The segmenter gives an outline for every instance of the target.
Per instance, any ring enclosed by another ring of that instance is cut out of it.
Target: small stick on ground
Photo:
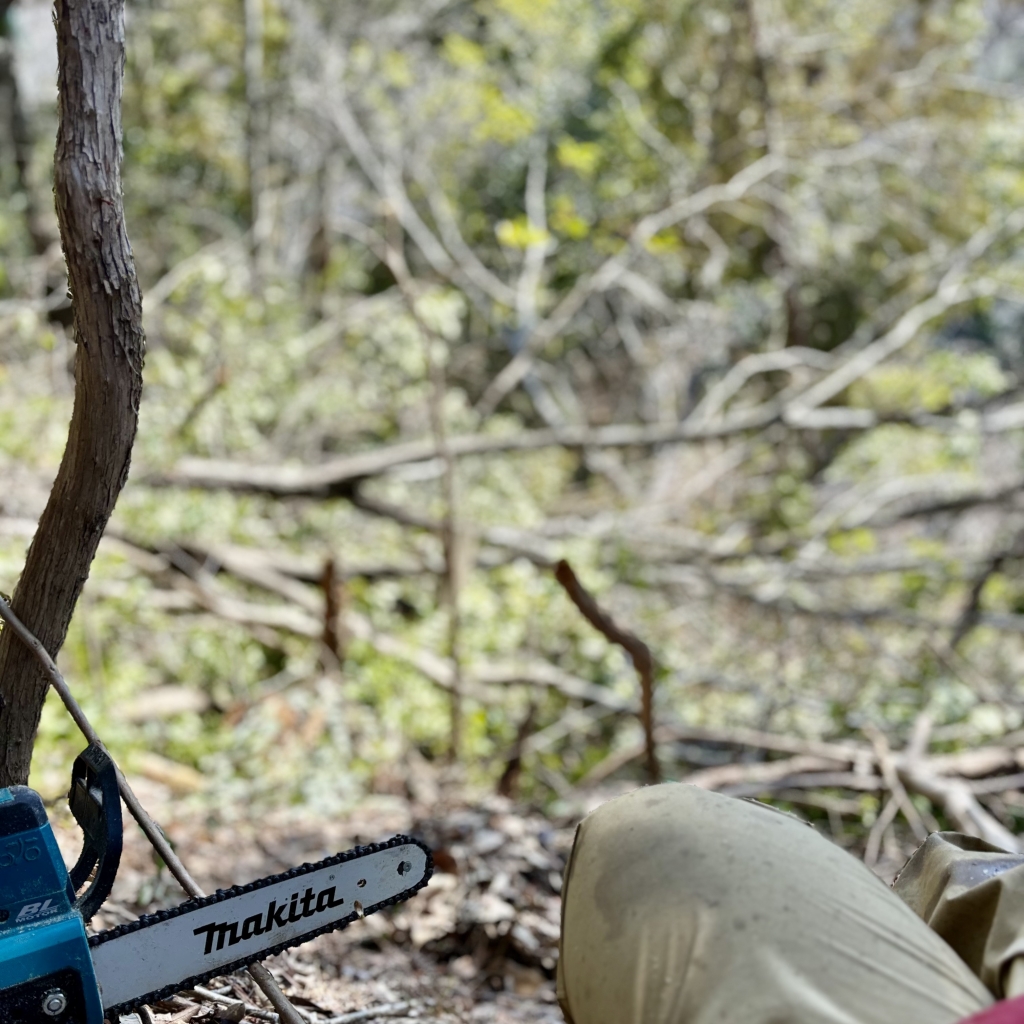
[[[894,759],[886,737],[877,726],[867,723],[862,730],[873,746],[880,772],[896,803],[896,807],[904,816],[918,842],[923,842],[931,831],[939,831],[938,823],[932,819],[926,824],[921,814],[912,802],[898,775]],[[884,814],[879,817],[881,821]]]
[[[523,752],[527,741],[534,730],[537,709],[535,703],[531,702],[526,715],[517,730],[517,735],[506,763],[506,766],[498,783],[496,791],[498,795],[509,798],[514,798],[517,794],[519,779],[521,773]]]
[[[593,596],[583,587],[569,563],[563,559],[555,566],[555,577],[584,617],[611,642],[620,646],[630,655],[641,684],[641,707],[640,718],[645,737],[646,769],[649,783],[654,784],[661,781],[660,767],[657,756],[653,710],[654,664],[653,656],[648,646],[633,633],[618,626],[608,614],[600,608]]]
[[[52,658],[35,635],[21,622],[4,599],[0,596],[0,617],[37,658],[46,676],[87,741],[106,750],[105,746],[75,698]],[[171,846],[160,827],[142,806],[120,769],[115,765],[121,797],[149,841],[186,893],[193,898],[205,896],[204,892],[188,871]],[[270,971],[260,962],[247,968],[250,975],[263,991],[279,1015],[283,1024],[306,1024],[306,1022],[280,989]]]
[[[900,809],[900,801],[895,795],[891,795],[881,810],[869,833],[863,857],[864,863],[869,867],[874,867],[878,860],[886,830],[890,828]]]
[[[320,582],[324,593],[324,620],[323,643],[340,662],[344,661],[345,653],[340,627],[341,612],[343,603],[342,584],[336,561],[332,555],[325,560]]]

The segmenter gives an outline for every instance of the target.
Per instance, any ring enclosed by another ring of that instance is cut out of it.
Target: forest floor
[[[583,804],[555,820],[501,798],[466,799],[465,794],[433,799],[429,809],[401,796],[371,797],[342,819],[319,820],[297,810],[228,822],[176,808],[168,793],[141,780],[138,795],[162,824],[187,867],[207,891],[243,883],[359,845],[407,832],[425,838],[435,855],[435,873],[429,885],[409,901],[265,961],[284,990],[311,1024],[414,1020],[422,1024],[557,1024],[563,1019],[555,998],[554,969],[556,965],[562,872],[570,851],[576,822],[591,807]],[[96,931],[112,927],[144,913],[179,903],[184,897],[168,871],[158,863],[141,833],[129,819],[125,826],[125,848],[114,891],[91,925]],[[244,971],[144,1008],[139,1021],[265,1021],[274,1019],[267,1001]],[[50,811],[59,843],[69,863],[77,856],[81,838],[62,801]]]
[[[288,808],[268,814],[223,813],[176,801],[166,787],[141,777],[134,786],[142,802],[161,823],[187,867],[207,892],[246,882],[401,833],[422,837],[434,852],[435,872],[428,886],[406,902],[265,961],[309,1024],[370,1024],[374,1021],[416,1021],[422,1024],[559,1024],[563,1019],[556,1000],[555,983],[562,879],[578,821],[590,810],[634,785],[610,785],[563,803],[563,812],[554,816],[494,795],[468,793],[462,786],[408,788],[402,793],[370,796],[345,815],[317,818],[306,808]],[[182,901],[184,895],[131,819],[126,820],[123,856],[114,891],[90,925],[97,932]],[[137,1022],[125,1017],[122,1024],[277,1020],[263,995],[245,972],[238,972],[143,1009]],[[69,864],[77,857],[81,837],[63,799],[49,808],[59,844]],[[894,849],[875,864],[875,872],[889,882],[909,850]],[[863,838],[834,831],[830,838],[862,857]]]

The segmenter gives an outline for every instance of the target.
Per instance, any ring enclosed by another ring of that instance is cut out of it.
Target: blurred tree
[[[155,0],[132,8],[125,93],[126,205],[146,289],[151,351],[138,455],[146,470],[126,490],[89,611],[76,617],[68,650],[115,741],[200,765],[224,795],[244,787],[329,801],[342,775],[351,787],[379,785],[410,745],[431,758],[450,747],[452,690],[462,696],[461,750],[482,777],[497,778],[514,750],[526,794],[624,766],[636,734],[634,681],[618,655],[577,621],[550,575],[560,556],[658,653],[657,721],[723,723],[843,735],[873,716],[898,733],[931,708],[950,738],[1020,725],[1021,608],[1021,281],[1022,105],[992,13],[1014,5],[822,0],[476,0],[466,3],[369,0],[356,8],[318,0]],[[31,483],[53,471],[52,421],[65,407],[66,342],[27,274],[13,275],[2,355],[22,383],[0,380],[0,471],[21,483],[0,498],[3,517],[37,518]],[[131,724],[116,709],[155,687],[186,685],[199,711]],[[338,661],[325,651],[324,566],[333,557],[344,596]],[[666,774],[714,754],[665,740]],[[17,576],[21,534],[1,549],[0,582]],[[0,241],[0,258],[20,272],[26,264],[12,241]]]
[[[108,518],[127,476],[142,390],[143,337],[141,299],[124,222],[120,176],[121,142],[120,97],[124,55],[123,6],[118,0],[103,4],[56,0],[59,65],[59,123],[55,164],[55,197],[74,304],[74,336],[77,343],[75,405],[64,456],[12,601],[13,610],[54,657],[60,648]],[[0,786],[27,783],[33,744],[48,684],[30,650],[9,630],[0,631],[0,697],[3,728],[0,732]]]
[[[19,90],[15,66],[15,55],[10,20],[14,0],[0,0],[0,109],[5,112],[4,132],[14,174],[11,191],[20,198],[23,204],[27,231],[34,253],[39,256],[47,250],[50,240],[40,224],[30,172],[33,147],[31,130]]]

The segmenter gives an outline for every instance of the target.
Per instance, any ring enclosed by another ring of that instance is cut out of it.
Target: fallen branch
[[[695,772],[686,777],[687,782],[735,796],[754,796],[808,789],[847,789],[871,792],[886,790],[898,794],[886,817],[890,819],[902,807],[916,834],[920,839],[939,824],[914,810],[907,791],[918,793],[943,810],[958,829],[1009,850],[1019,850],[1019,840],[980,805],[976,796],[1015,790],[1024,783],[1024,772],[992,777],[992,773],[1024,765],[1024,735],[1016,732],[1005,737],[1006,746],[992,746],[923,758],[914,748],[906,754],[892,754],[886,745],[882,753],[876,740],[874,749],[861,744],[823,742],[741,728],[717,729],[671,725],[660,727],[655,734],[658,744],[681,741],[750,748],[792,755],[780,760],[729,764]],[[647,745],[637,743],[610,754],[581,780],[581,785],[594,785],[643,755]],[[880,843],[885,824],[877,830],[876,843]],[[853,771],[835,770],[846,766],[851,764]]]
[[[522,557],[542,568],[549,568],[555,562],[548,545],[533,537],[526,531],[511,527],[491,527],[475,528],[481,542],[507,551],[512,558]],[[382,500],[370,497],[357,487],[348,498],[354,506],[367,513],[389,519],[404,526],[429,532],[443,540],[446,528],[443,522],[437,521]],[[477,562],[483,567],[492,567],[500,562],[477,557]],[[432,570],[438,575],[444,575],[445,567],[441,563]]]
[[[937,823],[931,823],[932,827],[926,827],[921,815],[910,799],[899,777],[895,761],[885,736],[875,725],[869,724],[864,727],[863,731],[873,746],[879,771],[892,796],[895,808],[902,812],[913,833],[919,842],[923,842],[931,831],[938,831]]]
[[[874,623],[897,625],[930,633],[941,633],[954,629],[955,622],[940,618],[930,618],[904,608],[888,606],[869,608],[837,608],[801,602],[788,596],[770,596],[751,590],[707,569],[698,563],[691,563],[686,566],[672,566],[651,568],[644,574],[647,581],[660,585],[678,586],[692,585],[697,573],[701,582],[737,600],[759,607],[773,609],[782,614],[859,625]],[[982,612],[975,623],[1001,632],[1024,633],[1024,614],[1012,613]]]
[[[1017,791],[1024,787],[1024,773],[1013,774],[975,780],[968,782],[968,786],[972,793],[977,795],[996,794]]]
[[[611,642],[625,649],[630,656],[639,678],[641,687],[641,707],[640,718],[645,737],[646,769],[649,782],[653,784],[660,781],[661,773],[657,757],[653,710],[654,660],[650,650],[635,634],[618,626],[610,616],[600,608],[593,596],[583,587],[568,562],[562,559],[555,568],[555,577],[584,617]]]
[[[843,767],[839,762],[807,755],[798,756],[781,760],[746,763],[732,763],[691,773],[685,777],[686,783],[710,790],[720,790],[730,786],[753,783],[760,784],[786,780],[803,773],[834,770]]]
[[[312,466],[254,465],[234,461],[191,458],[181,460],[172,470],[143,477],[141,482],[151,486],[225,490],[281,497],[349,497],[360,482],[402,466],[436,459],[441,456],[433,439],[401,443],[342,457]],[[506,435],[471,434],[452,437],[447,442],[448,452],[454,458],[521,451],[535,451],[553,447],[646,447],[668,443],[724,437],[767,426],[778,417],[745,414],[718,425],[667,424],[618,424],[605,427],[571,426]]]
[[[883,839],[886,833],[891,827],[900,809],[900,800],[891,792],[888,798],[871,827],[867,839],[863,856],[864,863],[869,867],[873,867],[877,862]]]
[[[981,806],[966,782],[960,779],[940,777],[930,773],[926,767],[904,767],[900,768],[900,777],[906,787],[924,796],[935,805],[941,807],[961,832],[979,837],[996,846],[1011,852],[1021,852],[1022,847],[1017,838]]]
[[[145,568],[158,574],[173,569],[172,583],[186,601],[175,610],[204,609],[217,617],[249,628],[279,630],[311,640],[323,639],[323,599],[316,592],[269,569],[232,563],[231,570],[238,570],[241,578],[294,601],[298,605],[260,603],[233,597],[216,585],[210,572],[183,551],[176,557],[171,553]],[[508,662],[475,662],[465,666],[465,695],[482,704],[496,704],[504,697],[499,688],[522,683],[553,690],[570,699],[599,705],[615,713],[640,714],[636,706],[610,688],[594,684],[545,661],[520,659]],[[403,660],[443,690],[449,691],[453,682],[450,660],[376,629],[368,618],[348,608],[341,612],[339,624],[345,636],[365,642],[382,656]]]
[[[859,792],[882,792],[886,787],[880,776],[855,772],[837,772],[817,772],[801,773],[756,783],[742,783],[722,788],[721,792],[738,797],[753,797],[770,794],[782,790],[847,789]]]
[[[236,1007],[241,1007],[246,1015],[275,1024],[280,1019],[278,1014],[269,1012],[241,1000],[229,997],[200,986],[194,985],[191,990],[204,1000],[225,1006]],[[194,1011],[198,1012],[201,1008],[197,1006]]]
[[[558,742],[570,736],[577,739],[588,734],[614,712],[610,709],[599,705],[592,705],[588,707],[570,707],[556,721],[532,734],[524,743],[524,752],[538,752],[550,749]]]
[[[351,1012],[329,1018],[324,1024],[359,1024],[366,1021],[371,1021],[377,1018],[385,1018],[403,1016],[409,1013],[414,1004],[407,1002],[398,1002],[390,1004],[383,1004],[365,1009]]]
[[[874,762],[874,753],[867,747],[850,743],[833,743],[775,734],[740,727],[723,729],[674,725],[666,725],[656,728],[655,739],[657,743],[688,742],[744,747],[779,753],[819,757],[842,764],[855,763],[865,771],[870,771]],[[646,744],[642,742],[623,747],[612,753],[592,768],[581,781],[581,785],[595,785],[645,754]]]

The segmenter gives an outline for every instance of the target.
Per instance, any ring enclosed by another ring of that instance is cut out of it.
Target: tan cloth
[[[934,833],[917,851],[897,878],[893,889],[925,922],[951,946],[991,991],[999,997],[1019,995],[1020,991],[1008,991],[1006,983],[1011,961],[1024,955],[1024,855],[1008,853],[979,839],[955,833]]]
[[[681,784],[668,784],[636,791],[599,808],[581,824],[565,877],[558,997],[569,1024],[952,1024],[992,1003],[992,995],[947,942],[858,861],[796,819],[759,804],[726,797]],[[932,910],[942,904],[925,897]],[[915,874],[904,874],[908,888]]]

